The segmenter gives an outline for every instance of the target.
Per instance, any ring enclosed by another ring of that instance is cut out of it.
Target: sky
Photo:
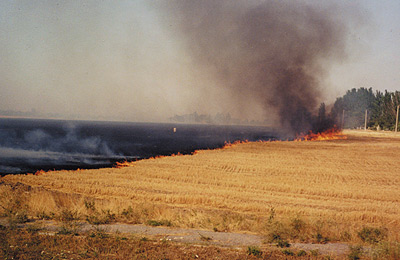
[[[371,87],[375,90],[383,91],[387,90],[392,92],[400,90],[400,1],[392,0],[374,1],[376,0],[366,0],[359,2],[361,6],[365,8],[365,25],[361,32],[351,32],[352,44],[356,50],[350,57],[339,64],[331,70],[330,77],[332,88],[336,90],[337,95],[343,95],[345,90],[350,88]]]
[[[67,119],[81,119],[131,121],[167,121],[169,117],[196,112],[209,114],[228,113],[241,119],[276,120],[275,116],[259,102],[253,102],[254,95],[242,95],[243,100],[239,100],[239,95],[222,87],[227,81],[218,79],[214,70],[203,61],[199,63],[199,54],[192,50],[194,46],[188,46],[187,36],[192,34],[180,31],[187,20],[178,21],[168,7],[169,1],[138,1],[31,1],[5,0],[0,2],[0,111],[10,110],[27,112],[33,111],[45,117],[54,116]],[[313,59],[313,67],[320,63],[322,67],[315,79],[321,92],[315,100],[319,102],[332,103],[351,88],[371,87],[375,90],[400,91],[400,0],[363,0],[356,1],[340,0],[338,6],[335,18],[343,30],[343,54],[335,50],[330,56],[319,55],[317,59],[325,59],[317,62]],[[298,0],[295,5],[308,6],[318,11],[322,1]],[[252,84],[252,79],[244,75],[240,82]],[[260,1],[252,1],[253,7],[257,5]],[[233,49],[239,46],[226,46]],[[244,9],[249,7],[243,2]],[[177,0],[177,5],[184,3]],[[236,30],[232,27],[226,30]]]

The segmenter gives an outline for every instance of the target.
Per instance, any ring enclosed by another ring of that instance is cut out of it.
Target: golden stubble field
[[[6,183],[22,183],[33,187],[27,197],[30,214],[56,214],[65,208],[84,214],[86,201],[96,201],[96,207],[114,212],[118,220],[133,223],[145,223],[150,219],[165,221],[175,226],[211,229],[218,231],[234,231],[266,233],[271,226],[266,225],[272,221],[280,221],[283,226],[301,222],[301,228],[307,229],[310,237],[315,233],[320,233],[332,240],[353,240],[359,230],[365,226],[387,229],[389,240],[399,240],[400,222],[400,135],[359,131],[346,131],[347,139],[326,141],[245,143],[222,149],[201,151],[194,155],[174,156],[138,161],[130,167],[93,170],[63,171],[53,172],[38,176],[32,175],[9,175],[1,179]],[[3,192],[10,192],[3,186]]]

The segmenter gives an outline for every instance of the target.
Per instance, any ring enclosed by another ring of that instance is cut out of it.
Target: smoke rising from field
[[[350,19],[344,8],[327,2],[308,4],[297,1],[220,1],[207,0],[203,1],[168,1],[164,8],[167,12],[165,22],[177,36],[182,38],[197,66],[204,73],[204,77],[212,78],[231,100],[239,110],[245,112],[255,104],[262,108],[264,116],[277,115],[280,125],[291,133],[297,133],[310,130],[312,126],[311,114],[316,113],[320,102],[323,89],[320,84],[327,69],[331,63],[345,58],[346,26]]]
[[[233,119],[267,121],[267,125],[276,125],[295,133],[309,128],[311,115],[327,95],[322,83],[331,65],[345,58],[349,40],[358,27],[360,12],[354,1],[264,1],[195,1],[95,1],[39,1],[34,4],[28,0],[0,2],[0,29],[5,37],[0,37],[0,115],[8,111],[26,112],[14,115],[35,114],[45,118],[117,120],[126,121],[166,121],[175,115],[198,113],[212,116],[229,113]],[[330,101],[337,98],[335,93]]]
[[[38,167],[48,169],[78,165],[79,166],[93,167],[97,165],[102,166],[112,163],[110,159],[119,159],[125,157],[115,152],[109,147],[107,142],[103,140],[98,136],[83,136],[74,125],[70,124],[64,127],[61,131],[48,131],[38,128],[29,130],[25,129],[0,129],[0,174],[7,173],[16,173],[25,172]]]
[[[245,140],[254,141],[275,139],[279,137],[276,133],[263,127],[237,126],[181,125],[177,127],[178,131],[174,131],[171,124],[104,122],[70,121],[49,120],[5,119],[0,119],[0,175],[17,173],[34,172],[38,170],[89,168],[111,167],[116,161],[143,159],[163,155],[191,153],[198,149],[211,149],[221,147],[227,142],[233,142],[239,140]]]

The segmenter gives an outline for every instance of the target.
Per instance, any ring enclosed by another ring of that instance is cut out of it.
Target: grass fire
[[[43,218],[58,219],[67,211],[74,215],[75,219],[83,221],[92,213],[101,219],[106,218],[106,222],[139,223],[147,224],[151,221],[174,227],[189,228],[222,232],[249,232],[264,237],[267,244],[282,241],[309,243],[339,243],[361,244],[379,251],[379,243],[389,243],[392,247],[399,239],[400,213],[395,206],[400,195],[398,187],[400,180],[398,174],[400,138],[389,133],[377,133],[350,131],[340,132],[332,130],[326,133],[308,135],[299,138],[310,142],[246,142],[228,145],[229,149],[206,150],[190,155],[170,156],[138,161],[128,167],[93,170],[59,171],[43,175],[9,175],[2,178],[1,192],[3,209],[7,208],[9,198],[19,198],[17,184],[23,184],[25,195],[21,196],[20,208],[13,208],[11,212],[24,210],[28,218],[36,219]],[[91,213],[87,205],[88,201],[95,203],[97,208]],[[366,229],[378,230],[376,234],[365,235]]]
[[[399,133],[400,91],[395,90],[399,84],[399,43],[399,0],[377,1],[242,0],[92,1],[22,1],[0,1],[1,22],[0,101],[0,259],[352,259],[400,259],[400,137]],[[379,88],[375,92],[368,86],[374,82]]]

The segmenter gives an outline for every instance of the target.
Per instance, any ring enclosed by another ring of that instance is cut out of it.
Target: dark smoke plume
[[[343,9],[333,4],[322,4],[318,1],[308,5],[297,1],[236,1],[194,0],[192,1],[167,1],[162,8],[167,14],[164,22],[177,37],[181,37],[189,50],[189,54],[205,72],[204,77],[212,77],[232,96],[238,107],[254,102],[261,104],[267,114],[277,114],[282,128],[290,134],[311,131],[314,123],[313,118],[321,101],[321,92],[320,81],[332,61],[337,61],[345,57],[346,28],[345,21],[347,15],[343,13]]]

